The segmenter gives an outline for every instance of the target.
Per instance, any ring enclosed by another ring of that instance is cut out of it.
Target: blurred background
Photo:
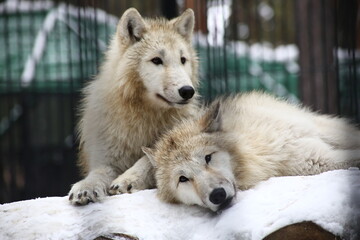
[[[162,16],[173,19],[186,8],[192,8],[196,15],[196,27],[193,41],[200,59],[201,94],[205,100],[210,100],[219,94],[260,89],[288,99],[295,103],[303,103],[313,109],[323,113],[338,114],[360,123],[360,0],[145,0],[58,0],[50,1],[0,0],[0,203],[49,196],[64,196],[80,177],[76,166],[77,144],[74,128],[78,122],[77,110],[81,88],[96,75],[109,39],[114,32],[119,18],[127,8],[135,6],[144,17]]]

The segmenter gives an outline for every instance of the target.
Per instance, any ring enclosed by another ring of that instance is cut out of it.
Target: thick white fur
[[[253,92],[217,100],[213,103],[202,117],[185,121],[166,134],[161,140],[157,142],[154,149],[145,148],[143,149],[156,168],[156,180],[160,198],[169,202],[179,202],[189,204],[195,204],[209,208],[216,212],[219,207],[209,202],[209,196],[213,189],[224,187],[228,198],[232,198],[235,193],[231,186],[241,189],[249,189],[258,183],[271,177],[297,175],[311,175],[335,169],[343,169],[360,166],[360,131],[344,119],[312,112],[305,108],[293,105],[263,93]],[[207,164],[204,157],[208,154],[212,154],[212,160]],[[179,182],[179,176],[184,176],[188,178],[189,182]]]
[[[197,73],[198,69],[197,58],[191,44],[191,39],[194,23],[194,16],[193,11],[189,9],[176,19],[169,21],[162,19],[143,19],[135,9],[129,9],[124,13],[119,22],[116,33],[111,42],[98,76],[85,88],[81,114],[81,121],[79,125],[81,166],[86,175],[84,179],[73,185],[69,193],[69,199],[71,203],[80,205],[99,200],[109,192],[113,194],[136,191],[142,189],[153,187],[152,167],[147,158],[141,151],[141,146],[152,146],[156,139],[166,130],[170,128],[181,119],[195,114],[197,107],[196,95],[185,102],[177,90],[183,86],[190,86],[196,89],[198,85]],[[155,65],[152,60],[157,57],[161,58],[162,64]],[[181,62],[182,57],[186,58],[186,63]],[[129,169],[139,159],[133,168]]]

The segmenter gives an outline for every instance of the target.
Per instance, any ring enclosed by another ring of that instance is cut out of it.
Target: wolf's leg
[[[354,125],[350,124],[347,120],[340,118],[330,118],[322,116],[319,116],[315,118],[317,126],[319,133],[319,137],[329,144],[335,148],[344,149],[360,149],[360,132],[358,128]]]
[[[144,156],[138,160],[135,164],[112,182],[110,186],[109,193],[113,195],[117,194],[126,193],[132,193],[137,191],[151,188],[155,187],[154,172],[153,168],[147,156]]]
[[[298,156],[294,158],[300,160],[298,161],[292,162],[292,167],[296,168],[298,172],[297,174],[317,174],[326,171],[338,169],[346,169],[350,167],[360,167],[360,149],[337,149],[325,142],[321,139],[315,138],[304,138],[297,140],[297,149],[301,149],[301,151],[296,150],[296,155]]]
[[[111,182],[116,176],[115,171],[110,167],[101,167],[90,171],[87,177],[73,185],[69,193],[69,200],[72,204],[79,205],[85,205],[89,203],[89,202],[93,202],[100,201],[103,197],[107,195],[107,191]]]
[[[326,156],[330,161],[336,164],[342,168],[356,167],[360,167],[360,149],[355,150],[341,149],[332,149]]]

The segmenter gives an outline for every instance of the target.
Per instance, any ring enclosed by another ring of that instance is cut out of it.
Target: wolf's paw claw
[[[69,198],[69,200],[72,204],[77,205],[85,205],[91,202],[93,202],[98,201],[98,200],[95,194],[89,194],[88,191],[84,190],[86,191],[80,192],[78,194],[70,193]]]
[[[80,186],[83,184],[76,183],[72,188],[69,194],[69,200],[71,204],[80,206],[82,205],[86,205],[90,203],[99,201],[102,198],[106,195],[104,190],[102,191],[98,189],[93,190],[94,186]]]
[[[141,187],[140,181],[136,181],[136,179],[122,179],[121,176],[119,178],[114,180],[112,184],[110,185],[109,194],[112,195],[120,194],[125,193],[132,193],[145,189],[145,187]]]

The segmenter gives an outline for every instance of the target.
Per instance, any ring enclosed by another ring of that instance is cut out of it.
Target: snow
[[[231,51],[235,51],[237,57],[248,57],[253,61],[272,61],[288,63],[292,64],[289,69],[289,72],[294,73],[298,73],[300,69],[297,63],[299,56],[299,51],[298,47],[294,44],[279,45],[275,47],[271,43],[267,42],[249,44],[244,41],[226,41],[226,47]],[[220,44],[213,41],[208,41],[211,35],[205,35],[200,32],[195,32],[193,42],[194,46],[198,45],[205,48],[208,46],[223,46],[223,42]]]
[[[53,197],[9,203],[0,206],[0,239],[92,239],[102,234],[117,233],[123,233],[139,237],[141,239],[192,239],[196,240],[215,239],[226,240],[233,239],[256,240],[261,239],[276,230],[290,224],[305,221],[312,221],[334,234],[350,240],[360,239],[360,171],[355,169],[333,171],[313,176],[302,176],[273,178],[261,183],[253,189],[237,193],[236,199],[233,206],[219,214],[215,214],[205,209],[199,207],[162,203],[156,196],[156,190],[147,190],[132,194],[108,197],[100,203],[96,203],[81,207],[70,206],[66,197]]]
[[[258,13],[265,21],[267,21],[271,20],[274,16],[275,14],[273,9],[269,4],[265,2],[261,2],[257,7]]]
[[[351,60],[353,61],[360,58],[360,51],[357,49],[350,49],[338,48],[336,49],[337,53],[337,58],[341,61]]]
[[[229,0],[225,0],[225,3],[223,0],[221,4],[217,2],[210,1],[207,5],[207,20],[208,36],[207,38],[210,45],[223,45],[225,33],[225,28],[228,24],[231,11],[230,10],[231,1]]]
[[[280,45],[275,48],[273,47],[271,43],[265,42],[263,43],[258,43],[252,44],[249,48],[249,55],[251,59],[261,61],[275,61],[280,62],[295,61],[297,60],[299,55],[299,51],[296,45],[295,44],[281,45]]]
[[[298,72],[299,68],[296,62],[299,55],[299,50],[295,44],[281,45],[274,47],[268,42],[256,43],[249,45],[243,41],[227,41],[226,44],[228,44],[231,49],[235,49],[238,57],[248,55],[252,60],[265,61],[292,62],[291,70]],[[224,1],[210,1],[207,5],[207,22],[208,34],[205,36],[200,33],[195,33],[196,39],[201,46],[224,46],[225,28],[228,26],[231,14],[231,10],[232,0],[226,0]],[[264,20],[268,21],[274,17],[274,11],[266,2],[261,2],[258,6],[257,12]],[[242,22],[239,26],[240,35],[246,36],[248,33],[248,26]]]

